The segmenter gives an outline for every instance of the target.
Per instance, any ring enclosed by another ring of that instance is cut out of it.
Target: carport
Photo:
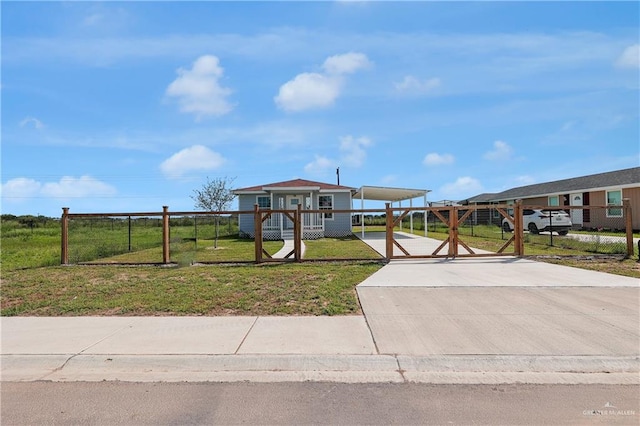
[[[364,209],[364,200],[382,201],[391,203],[392,208],[394,203],[398,202],[398,207],[402,207],[402,202],[408,200],[410,208],[413,208],[413,200],[420,198],[423,200],[423,207],[427,207],[427,194],[431,190],[372,186],[362,186],[354,193],[352,200],[360,199],[361,204],[359,209]],[[361,213],[361,235],[364,239],[364,213]],[[410,229],[413,233],[413,211],[411,211],[409,216],[410,218]],[[427,234],[427,228],[425,225],[425,237]],[[425,213],[425,221],[426,219],[426,211]]]

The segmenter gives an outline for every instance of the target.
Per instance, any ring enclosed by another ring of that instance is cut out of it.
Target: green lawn
[[[0,304],[3,316],[152,315],[348,315],[361,313],[354,287],[381,267],[378,262],[323,263],[214,266],[169,267],[149,266],[60,266],[3,272]]]
[[[82,251],[76,258],[104,265],[52,266],[60,264],[60,231],[58,227],[27,229],[12,229],[2,233],[2,292],[0,296],[0,307],[4,316],[21,315],[51,316],[100,315],[345,315],[361,313],[354,287],[382,266],[379,262],[330,262],[293,264],[289,263],[254,265],[254,240],[226,236],[220,237],[216,248],[212,239],[191,240],[190,227],[173,229],[170,244],[171,261],[179,266],[140,266],[139,263],[158,263],[162,261],[162,246],[156,242],[157,230],[150,226],[133,233],[141,243],[129,253],[122,222],[114,222],[114,230],[104,226],[85,227],[82,234],[77,228],[72,247]],[[310,242],[307,252],[318,259],[330,257],[350,257],[379,258],[373,250],[354,237],[343,239],[329,239]],[[282,247],[283,241],[264,241],[264,249],[273,254]],[[239,262],[231,265],[189,266],[199,262]],[[114,265],[128,262],[131,266]]]
[[[324,238],[317,240],[304,240],[306,248],[304,259],[381,259],[382,256],[354,235],[341,238]]]

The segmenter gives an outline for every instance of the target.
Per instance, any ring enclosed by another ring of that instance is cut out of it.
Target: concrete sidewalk
[[[259,382],[298,381],[464,383],[494,384],[503,383],[638,384],[638,356],[460,355],[435,354],[413,355],[379,353],[363,316],[342,317],[110,317],[2,318],[2,342],[1,369],[2,381],[97,381],[110,380],[144,382],[219,381],[254,381]]]

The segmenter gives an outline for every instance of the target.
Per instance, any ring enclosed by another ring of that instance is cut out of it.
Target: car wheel
[[[561,236],[565,236],[567,235],[569,231],[567,230],[561,230],[563,231],[558,231],[558,234]]]
[[[537,234],[540,232],[535,224],[536,223],[529,223],[528,228],[529,232],[533,234]]]
[[[504,232],[511,232],[511,230],[510,226],[508,222],[504,222],[503,224],[503,228]]]

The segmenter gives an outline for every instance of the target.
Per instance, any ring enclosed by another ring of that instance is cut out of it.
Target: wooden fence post
[[[68,246],[68,232],[69,216],[68,218],[69,211],[69,207],[62,207],[63,213],[61,219],[61,265],[69,265]]]
[[[170,263],[170,234],[169,221],[168,206],[163,206],[162,221],[162,228],[163,250],[163,263],[166,264]]]
[[[523,222],[523,217],[522,200],[516,200],[514,208],[513,219],[514,217],[514,251],[516,256],[521,257],[524,255]]]
[[[458,211],[457,207],[451,207],[449,210],[449,248],[448,252],[449,256],[456,258],[458,254]]]
[[[385,217],[386,221],[385,234],[386,250],[386,260],[390,261],[393,256],[393,222],[394,224],[393,212],[391,208],[390,203],[385,203],[386,209]]]
[[[254,204],[254,255],[256,263],[261,263],[262,259],[262,219],[258,204]]]
[[[626,198],[623,201],[623,207],[625,220],[626,238],[627,253],[627,257],[632,257],[634,253],[633,234],[632,207],[631,206],[630,199]]]
[[[303,233],[302,210],[302,204],[297,204],[297,209],[295,213],[294,234],[294,255],[295,261],[300,262],[302,258],[302,239]]]

